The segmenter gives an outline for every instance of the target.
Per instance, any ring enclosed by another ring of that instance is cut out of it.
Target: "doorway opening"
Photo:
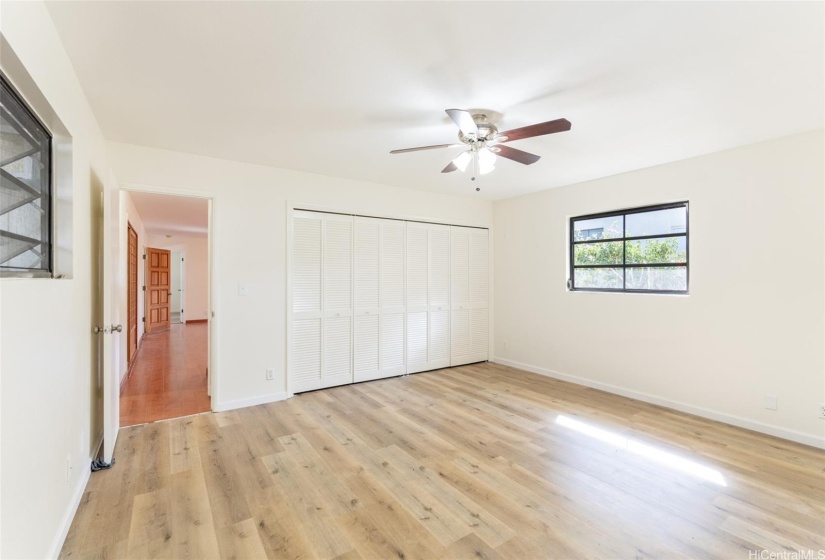
[[[124,427],[211,411],[209,386],[209,296],[210,290],[209,199],[124,190],[122,208],[126,215],[127,259],[126,284],[123,296],[127,308],[128,324],[127,362],[121,382],[120,401],[120,426]]]

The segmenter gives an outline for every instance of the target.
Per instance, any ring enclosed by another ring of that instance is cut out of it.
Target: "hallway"
[[[145,335],[129,378],[122,385],[120,400],[120,425],[123,427],[205,412],[211,409],[210,398],[207,394],[207,354],[208,324],[204,323],[172,324],[170,330]]]

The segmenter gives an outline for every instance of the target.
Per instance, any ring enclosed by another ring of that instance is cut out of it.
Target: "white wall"
[[[174,312],[179,313],[182,308],[181,304],[184,290],[182,283],[182,268],[185,264],[184,255],[181,251],[172,251],[170,255],[170,290],[172,294],[170,297],[170,313]]]
[[[64,186],[70,182],[74,187],[67,212],[72,212],[71,231],[59,233],[60,254],[73,260],[62,267],[71,273],[69,279],[0,279],[0,438],[3,447],[0,462],[0,529],[2,536],[0,555],[4,558],[43,558],[55,553],[89,475],[89,465],[101,431],[99,378],[93,358],[97,337],[90,332],[100,308],[93,296],[99,289],[98,260],[90,258],[100,209],[100,193],[110,176],[106,163],[104,140],[44,5],[40,2],[3,2],[0,22],[3,44],[0,65],[13,82],[19,82],[27,72],[38,92],[26,87],[24,93],[36,105],[48,104],[71,135],[71,151],[57,155],[71,160],[72,174],[57,180]],[[72,467],[67,482],[67,457]],[[21,73],[18,60],[27,71]]]
[[[211,364],[219,382],[214,393],[219,408],[238,405],[283,394],[286,390],[286,201],[330,205],[342,210],[374,215],[417,216],[457,223],[490,225],[492,217],[492,203],[479,199],[449,196],[303,173],[118,143],[109,143],[109,155],[120,184],[125,188],[167,187],[175,194],[194,192],[214,197],[212,213],[214,257],[214,301],[217,363]],[[265,368],[276,368],[276,378],[272,382],[265,379]],[[238,283],[248,284],[249,296],[238,296]],[[475,194],[468,183],[468,195]]]
[[[208,319],[208,282],[209,278],[208,253],[208,239],[206,235],[187,237],[176,235],[171,239],[167,239],[164,235],[150,235],[149,241],[151,247],[181,252],[185,253],[185,285],[183,295],[184,320],[190,321]]]
[[[499,360],[551,374],[574,376],[582,383],[600,386],[813,444],[825,445],[825,420],[817,419],[817,404],[825,402],[825,230],[825,187],[823,130],[807,133],[495,203],[495,355]],[[690,296],[674,296],[571,292],[566,289],[568,217],[680,200],[690,201]],[[764,395],[778,396],[778,411],[764,409]]]

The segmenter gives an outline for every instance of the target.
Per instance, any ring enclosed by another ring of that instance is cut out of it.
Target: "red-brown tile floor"
[[[128,426],[209,411],[211,407],[207,389],[207,350],[208,328],[207,323],[190,323],[186,324],[173,324],[169,330],[145,335],[129,377],[121,388],[120,405],[120,426]]]

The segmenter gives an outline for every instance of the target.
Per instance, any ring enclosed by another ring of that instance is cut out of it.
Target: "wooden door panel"
[[[147,294],[146,333],[168,328],[170,324],[170,271],[171,253],[167,250],[151,248],[147,248],[148,277]]]
[[[128,243],[127,260],[127,273],[128,277],[127,290],[127,364],[131,365],[137,350],[138,329],[137,314],[138,286],[138,239],[137,234],[130,224],[127,224]]]

